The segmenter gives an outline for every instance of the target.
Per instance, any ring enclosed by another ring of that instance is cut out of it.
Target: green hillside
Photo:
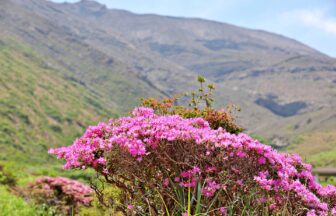
[[[293,145],[289,146],[288,151],[294,153],[298,153],[302,156],[304,160],[312,164],[317,167],[334,167],[336,163],[336,131],[331,129],[330,130],[318,131],[307,133],[302,134],[297,137]]]
[[[96,103],[82,97],[81,102],[104,106],[107,110],[113,108],[113,112],[123,114],[137,105],[139,97],[156,97],[160,98],[195,89],[194,78],[198,75],[204,75],[216,85],[215,104],[221,107],[226,104],[237,104],[241,109],[238,120],[240,125],[246,128],[247,133],[260,135],[279,148],[292,145],[292,140],[301,135],[328,130],[335,130],[336,124],[335,101],[336,81],[336,60],[297,41],[275,34],[207,20],[140,14],[109,8],[95,1],[79,1],[73,4],[63,3],[57,4],[51,1],[41,0],[0,0],[0,35],[9,35],[16,38],[19,42],[33,48],[40,57],[35,57],[43,63],[34,63],[35,67],[41,68],[53,75],[57,74],[62,83],[74,83],[83,95],[87,93]],[[57,102],[52,108],[63,115],[63,123],[50,117],[48,123],[63,125],[69,116]],[[296,147],[297,153],[305,154],[304,142]],[[36,60],[25,55],[25,60],[29,60],[29,65]],[[51,126],[54,138],[59,128]],[[78,95],[67,90],[68,94],[78,99]],[[50,129],[46,124],[41,123],[39,127]],[[44,105],[41,97],[38,103]],[[326,143],[318,143],[323,148]],[[48,110],[50,115],[50,107],[43,106]],[[32,97],[27,90],[27,97]],[[40,108],[32,106],[31,110]],[[21,57],[14,61],[22,61]],[[69,135],[68,140],[74,138]],[[51,78],[55,83],[57,79]]]
[[[108,106],[101,101],[98,96],[81,86],[78,82],[64,79],[56,69],[48,63],[40,56],[34,53],[31,49],[20,44],[12,40],[0,40],[0,149],[0,160],[10,160],[15,159],[16,161],[33,163],[45,161],[47,155],[47,151],[50,147],[70,144],[75,137],[79,136],[88,125],[97,123],[98,121],[107,119],[114,116],[113,110],[107,110]]]

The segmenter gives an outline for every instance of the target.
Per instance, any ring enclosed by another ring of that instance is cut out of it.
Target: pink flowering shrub
[[[57,213],[62,213],[66,215],[71,215],[72,213],[76,213],[81,206],[89,206],[93,198],[94,191],[89,187],[78,181],[62,177],[41,177],[34,182],[29,184],[25,191],[25,195],[34,200],[38,204],[44,204],[55,209]]]
[[[289,215],[326,215],[336,213],[336,188],[332,186],[323,187],[315,182],[310,165],[302,162],[299,156],[280,153],[268,146],[262,144],[243,133],[237,134],[228,133],[223,128],[212,129],[207,122],[201,118],[194,118],[184,119],[177,115],[160,116],[155,114],[151,108],[140,108],[135,109],[131,116],[109,121],[108,123],[101,123],[96,126],[90,126],[81,138],[77,139],[71,146],[54,149],[50,149],[49,153],[66,160],[64,167],[68,169],[81,169],[92,168],[103,177],[105,182],[121,189],[120,202],[112,202],[111,207],[127,214],[141,214],[150,212],[154,215],[161,215],[170,213],[190,215],[204,213],[213,215],[238,214],[248,213],[254,215],[272,214]],[[103,197],[103,193],[97,189],[98,195]]]

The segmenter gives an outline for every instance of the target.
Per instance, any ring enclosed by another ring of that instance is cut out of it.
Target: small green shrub
[[[4,166],[5,165],[0,164],[0,185],[7,185],[11,187],[15,186],[17,184],[17,180],[14,174]]]
[[[119,202],[120,198],[120,191],[118,188],[105,185],[104,186],[101,182],[96,184],[97,188],[94,188],[101,193],[100,199],[103,199],[99,201],[98,197],[96,195],[95,197],[91,205],[93,206],[89,207],[84,207],[80,208],[80,210],[79,215],[84,216],[108,216],[112,215],[116,216],[120,216],[124,215],[116,211],[116,209],[106,207],[110,206],[111,202]]]
[[[222,109],[219,110],[212,108],[213,99],[212,95],[215,88],[213,84],[209,84],[206,90],[204,87],[205,79],[199,75],[198,80],[200,84],[200,88],[196,91],[192,91],[189,93],[185,93],[185,96],[189,96],[190,102],[189,100],[188,106],[177,105],[179,99],[182,99],[178,96],[170,98],[166,98],[161,101],[155,98],[142,99],[140,106],[145,107],[149,107],[153,109],[157,115],[178,115],[184,118],[193,118],[200,117],[209,122],[211,128],[213,129],[224,128],[227,132],[237,134],[243,131],[244,129],[235,123],[236,118],[232,115],[233,111],[240,110],[233,106],[229,106],[226,110]]]
[[[52,130],[57,133],[61,133],[62,132],[62,128],[60,126],[56,125],[52,125],[50,126],[51,130]]]

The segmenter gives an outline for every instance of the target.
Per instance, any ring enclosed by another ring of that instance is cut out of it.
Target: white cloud
[[[291,11],[284,14],[287,18],[294,19],[293,21],[298,21],[307,26],[322,30],[328,33],[332,34],[336,36],[336,19],[332,17],[328,16],[326,12],[322,10],[294,10],[296,11]]]

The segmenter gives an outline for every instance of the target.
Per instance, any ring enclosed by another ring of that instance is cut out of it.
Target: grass
[[[53,159],[47,155],[48,148],[64,145],[69,145],[77,137],[82,134],[84,130],[88,125],[95,124],[100,121],[116,116],[116,112],[101,99],[97,95],[81,85],[73,81],[64,79],[60,72],[50,67],[46,67],[43,58],[34,53],[33,51],[11,40],[6,40],[6,45],[1,46],[0,53],[0,145],[2,150],[0,153],[0,160],[8,160],[27,163],[53,163]]]
[[[294,139],[293,145],[290,146],[285,150],[292,153],[297,153],[306,161],[312,164],[316,167],[336,167],[336,130],[326,130],[324,131],[319,131],[302,134]]]
[[[250,134],[250,136],[254,139],[255,139],[264,144],[271,145],[272,145],[271,139],[270,141],[268,138],[267,138],[259,134]]]
[[[0,211],[2,216],[10,216],[14,215],[21,216],[28,216],[35,215],[36,211],[36,207],[33,205],[28,203],[23,199],[12,194],[8,191],[6,187],[0,185]]]

